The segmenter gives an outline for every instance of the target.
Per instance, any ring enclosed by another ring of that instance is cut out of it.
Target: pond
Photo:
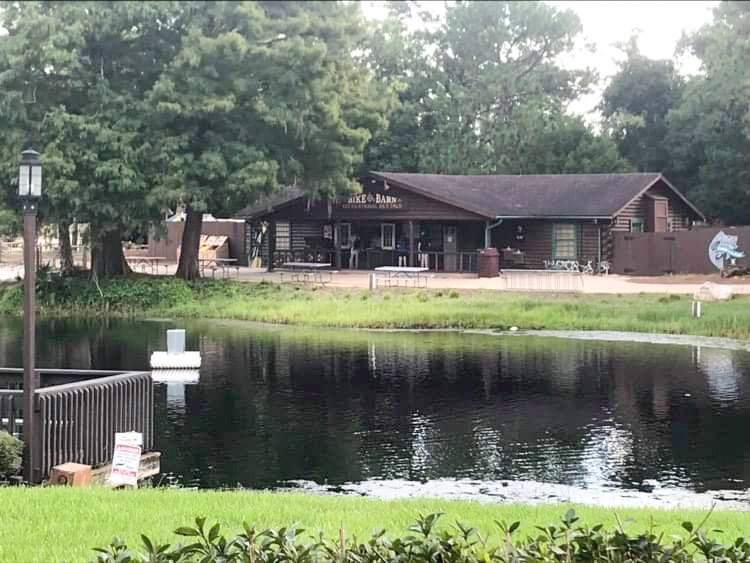
[[[745,489],[750,481],[750,352],[712,347],[571,339],[542,336],[485,335],[449,332],[395,333],[301,329],[228,322],[174,322],[111,320],[43,320],[38,322],[39,367],[110,369],[147,369],[151,351],[165,349],[166,328],[187,328],[188,348],[202,351],[203,363],[198,384],[158,384],[156,388],[156,439],[165,479],[185,485],[211,488],[234,486],[261,488],[293,487],[386,495],[402,489],[418,494],[469,497],[485,495],[522,500],[556,496],[584,500],[569,491],[611,491],[623,497],[661,490],[696,492]],[[0,362],[5,366],[21,366],[22,321],[4,318],[0,331]]]

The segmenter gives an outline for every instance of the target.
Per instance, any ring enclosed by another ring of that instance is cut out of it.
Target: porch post
[[[409,220],[408,225],[409,223],[409,266],[412,267],[416,266],[415,259],[415,245],[414,228],[414,224],[413,220]]]
[[[491,230],[499,226],[503,223],[503,219],[497,219],[495,222],[485,221],[484,238],[484,248],[491,248]]]
[[[340,221],[336,221],[334,227],[335,231],[334,232],[335,254],[336,256],[336,269],[340,270],[342,268],[341,261],[341,252],[340,229]]]
[[[269,262],[267,271],[272,272],[274,268],[274,260],[276,249],[276,221],[272,220],[269,225],[268,237],[269,257]]]

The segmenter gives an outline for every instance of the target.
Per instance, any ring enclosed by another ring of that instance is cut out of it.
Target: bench
[[[430,270],[424,267],[406,267],[383,266],[374,268],[375,283],[376,287],[380,278],[389,286],[399,286],[402,280],[406,288],[410,281],[414,287],[426,287],[427,283],[427,279],[424,275]],[[386,274],[382,277],[377,276],[379,273]]]
[[[284,282],[284,275],[288,274],[291,280],[300,283],[317,283],[324,286],[327,283],[331,282],[333,278],[333,270],[328,269],[332,265],[328,263],[297,262],[287,262],[282,264],[281,268],[275,269],[280,273],[281,281]],[[323,274],[328,273],[328,280],[324,280]]]
[[[213,259],[199,259],[200,273],[205,276],[206,269],[211,270],[212,278],[215,278],[215,274],[217,270],[221,272],[223,278],[226,279],[232,268],[235,269],[236,277],[239,278],[239,265],[236,258],[217,258]]]

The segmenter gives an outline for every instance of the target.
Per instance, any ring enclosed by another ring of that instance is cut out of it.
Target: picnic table
[[[426,287],[426,278],[421,274],[428,272],[430,268],[422,267],[379,266],[375,268],[375,272],[382,272],[386,274],[385,280],[388,286],[394,285],[398,286],[402,279],[406,287],[411,280],[414,287],[422,287],[422,281],[424,281],[424,287]]]
[[[323,285],[327,282],[323,280],[323,274],[325,270],[331,267],[331,263],[305,262],[286,262],[282,264],[280,271],[282,281],[285,272],[290,274],[292,281],[301,281],[305,283],[309,281]],[[328,281],[332,281],[332,271],[328,271],[330,277]]]
[[[211,270],[212,278],[215,278],[216,271],[218,270],[222,273],[222,277],[227,278],[231,268],[234,268],[238,278],[239,276],[239,266],[236,258],[200,258],[198,261],[201,275],[205,276],[206,269]]]
[[[145,273],[146,269],[150,268],[152,274],[159,274],[159,266],[162,265],[165,267],[165,275],[167,271],[166,257],[136,256],[127,256],[127,261],[131,266],[135,270],[139,268]]]

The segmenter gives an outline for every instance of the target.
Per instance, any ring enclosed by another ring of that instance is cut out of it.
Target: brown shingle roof
[[[236,217],[241,218],[252,218],[272,211],[276,208],[280,206],[298,199],[304,196],[304,192],[302,188],[298,186],[287,186],[268,194],[264,194],[255,202],[247,206],[236,213]]]
[[[634,198],[662,177],[657,173],[582,174],[552,175],[452,175],[374,172],[372,176],[386,180],[393,185],[399,186],[488,217],[612,217]]]
[[[384,180],[391,184],[478,214],[488,218],[505,217],[552,218],[556,217],[607,218],[615,216],[636,197],[655,184],[660,181],[686,203],[702,219],[706,220],[702,213],[659,173],[576,174],[552,175],[453,175],[384,172],[370,172],[370,176]],[[237,217],[250,218],[267,213],[304,196],[304,189],[293,185],[264,197],[237,213]]]

